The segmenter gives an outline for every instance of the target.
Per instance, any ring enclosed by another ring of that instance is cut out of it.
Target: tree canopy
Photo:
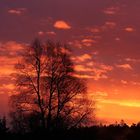
[[[22,56],[22,58],[15,66],[17,72],[16,75],[16,94],[11,96],[11,104],[13,109],[11,109],[11,116],[14,128],[17,130],[29,131],[36,128],[46,128],[49,130],[56,129],[60,129],[75,127],[82,125],[87,122],[87,119],[90,113],[90,108],[87,96],[87,88],[85,82],[81,79],[75,76],[74,64],[71,60],[72,53],[68,46],[60,43],[55,43],[52,41],[48,41],[44,43],[37,39],[35,39],[31,45],[26,46],[25,50]]]

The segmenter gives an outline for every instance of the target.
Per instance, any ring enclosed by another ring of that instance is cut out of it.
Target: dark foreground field
[[[37,139],[42,140],[40,139],[47,140],[57,139],[62,140],[140,140],[140,125],[133,125],[129,127],[130,126],[125,125],[121,126],[122,125],[111,125],[107,126],[97,126],[82,128],[73,129],[69,130],[59,130],[51,132],[48,133],[47,130],[43,131],[38,131],[30,133],[23,134],[7,132],[1,132],[0,139],[0,140],[11,139],[19,140],[23,139],[27,140],[28,139],[32,140],[33,139]]]

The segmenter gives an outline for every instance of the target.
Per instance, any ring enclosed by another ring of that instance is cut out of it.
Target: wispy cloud
[[[27,10],[26,8],[17,8],[15,9],[9,9],[8,12],[10,14],[16,15],[20,15],[24,14]]]
[[[108,15],[114,15],[121,9],[118,7],[111,6],[113,7],[109,7],[103,10],[104,13]]]
[[[57,34],[53,31],[47,31],[46,34],[49,35],[55,35]]]
[[[126,85],[127,83],[128,85],[128,81],[125,80],[121,80],[121,83]]]
[[[24,44],[21,44],[14,41],[10,41],[3,43],[2,41],[0,44],[0,56],[11,57],[16,57],[18,54],[22,52],[24,48]]]
[[[104,99],[100,101],[100,102],[108,104],[115,104],[121,106],[134,107],[140,107],[140,101],[138,100],[122,100],[108,99]]]
[[[85,72],[92,72],[94,70],[92,68],[86,67],[83,65],[75,65],[75,69],[76,71]]]
[[[94,100],[98,101],[102,100],[109,96],[109,93],[105,92],[107,91],[100,90],[95,91],[93,92],[94,91],[89,91],[89,95],[90,97],[96,99]]]
[[[109,28],[114,29],[112,28],[116,27],[117,23],[116,25],[116,22],[110,21],[106,21],[103,27],[101,28]]]
[[[98,42],[94,39],[92,38],[82,38],[82,39],[70,41],[69,44],[69,45],[73,46],[77,48],[81,48],[82,49],[84,47],[90,47],[96,45],[94,44]]]
[[[79,62],[83,62],[87,60],[91,60],[92,58],[92,56],[88,54],[83,54],[83,55],[72,57],[72,60],[79,63]]]
[[[94,79],[95,77],[96,76],[85,74],[75,74],[74,76],[79,78],[86,79]]]
[[[40,36],[44,36],[48,35],[55,36],[57,34],[53,31],[38,31],[38,35]]]
[[[102,25],[98,26],[97,25],[92,27],[87,27],[86,30],[92,33],[97,34],[98,34],[98,37],[102,37],[101,36],[101,33],[115,29],[117,27],[117,23],[115,21],[111,20],[106,20],[108,21],[105,21]],[[99,35],[100,35],[100,36],[99,36]]]
[[[107,72],[108,74],[108,72],[113,70],[113,68],[114,67],[103,64],[96,63],[92,63],[92,65],[75,65],[75,69],[78,73],[77,76],[83,78],[91,78],[95,80],[104,79],[108,79]],[[82,72],[82,74],[80,73],[78,72]]]
[[[116,65],[116,67],[126,70],[132,70],[133,69],[131,65],[126,63],[127,64],[120,64]]]
[[[88,38],[86,38],[81,41],[83,45],[89,47],[87,46],[92,46],[94,42],[95,44],[96,42],[96,41],[92,39]]]
[[[140,86],[140,82],[136,81],[132,81],[130,82],[132,85],[139,86]]]
[[[138,63],[140,62],[140,59],[131,58],[127,57],[129,58],[125,58],[125,61],[129,62]]]
[[[1,64],[0,73],[0,86],[1,84],[0,89],[1,93],[3,93],[12,94],[14,87],[14,80],[11,75],[15,72],[14,66],[17,62],[19,58],[20,60],[20,55],[23,51],[25,45],[23,44],[18,43],[14,41],[9,41],[7,42],[0,42],[0,60]]]

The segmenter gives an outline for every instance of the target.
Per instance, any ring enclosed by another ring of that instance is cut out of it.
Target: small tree
[[[15,117],[19,118],[19,115],[24,118],[30,114],[35,114],[33,115],[38,116],[38,120],[40,120],[39,127],[46,128],[50,130],[56,128],[64,127],[65,128],[75,127],[83,122],[84,119],[88,116],[89,112],[89,108],[87,108],[86,87],[84,81],[74,76],[75,75],[74,66],[70,58],[71,53],[67,46],[59,43],[55,43],[48,40],[46,44],[42,44],[39,40],[35,40],[31,45],[27,47],[21,61],[15,67],[17,70],[16,78],[17,80],[16,85],[17,89],[17,94],[11,96],[11,102],[14,109],[10,112],[16,112]],[[23,125],[24,128],[27,127]],[[24,124],[27,125],[27,123]]]

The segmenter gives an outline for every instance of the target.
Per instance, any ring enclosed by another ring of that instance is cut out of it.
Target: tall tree
[[[41,124],[39,124],[43,127],[45,127],[45,113],[46,107],[44,103],[46,103],[45,98],[46,91],[45,90],[45,84],[44,71],[46,66],[45,50],[43,45],[37,38],[31,45],[27,46],[25,46],[25,51],[22,55],[20,62],[19,62],[15,65],[16,71],[17,69],[16,78],[16,82],[17,94],[11,96],[11,102],[15,112],[13,115],[11,110],[11,113],[14,119],[18,120],[18,118],[23,118],[22,121],[23,122],[24,118],[30,114],[34,113],[35,114],[37,115],[38,114],[40,121],[41,119]],[[25,125],[22,124],[23,129]],[[18,125],[19,127],[19,123],[18,121]]]
[[[74,76],[75,75],[74,66],[70,58],[71,52],[66,45],[62,45],[59,43],[55,43],[51,41],[47,41],[47,43],[42,44],[37,38],[31,45],[27,47],[26,51],[23,56],[21,62],[16,65],[16,68],[18,72],[16,76],[17,82],[17,86],[18,92],[11,97],[11,102],[13,106],[14,110],[18,110],[24,117],[30,115],[28,114],[36,115],[41,122],[39,127],[47,128],[50,130],[56,128],[66,128],[75,127],[81,123],[87,117],[89,112],[89,108],[87,108],[86,87],[85,83],[80,79]]]

